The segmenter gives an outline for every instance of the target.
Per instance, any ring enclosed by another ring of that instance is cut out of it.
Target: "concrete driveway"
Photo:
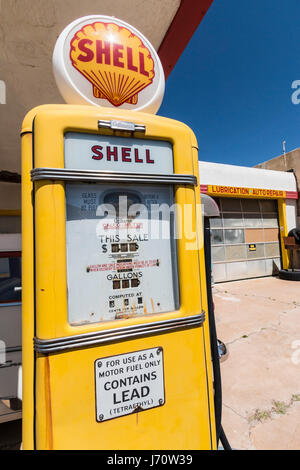
[[[256,279],[218,284],[213,288],[218,338],[225,342],[229,350],[229,357],[221,366],[223,389],[223,427],[232,447],[236,449],[300,449],[300,282],[284,281],[274,277]]]

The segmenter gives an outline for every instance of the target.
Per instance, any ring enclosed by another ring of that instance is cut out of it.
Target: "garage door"
[[[277,201],[269,200],[225,198],[216,198],[221,213],[220,218],[211,219],[213,274],[215,282],[219,282],[272,275],[274,271],[280,267],[280,253],[279,230]]]

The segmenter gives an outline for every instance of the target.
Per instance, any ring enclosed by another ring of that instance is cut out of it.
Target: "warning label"
[[[131,261],[133,260],[122,262],[123,261],[116,263],[107,263],[95,265],[91,265],[86,268],[90,271],[88,272],[103,271],[126,270],[139,269],[143,268],[159,266],[159,260],[155,259],[154,260],[136,261]]]
[[[154,407],[161,406],[165,403],[164,386],[163,359],[163,351],[161,347],[157,347],[151,349],[98,359],[95,362],[96,407],[96,420],[99,422],[127,415],[136,412],[140,412]]]

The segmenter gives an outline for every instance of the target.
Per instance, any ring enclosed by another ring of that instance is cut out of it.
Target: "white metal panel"
[[[297,212],[297,201],[295,200],[286,200],[286,213],[287,227],[288,233],[291,229],[296,228],[297,224],[297,218],[296,220]]]
[[[96,420],[100,422],[122,416],[132,414],[135,410],[142,411],[164,405],[165,399],[163,361],[163,352],[162,348],[158,347],[150,349],[137,351],[125,354],[109,357],[102,358],[95,361],[96,408]]]
[[[18,378],[17,395],[17,399],[18,397],[21,401],[22,399],[22,366],[18,366]]]
[[[159,174],[173,174],[173,157],[172,146],[169,142],[140,139],[78,133],[67,133],[65,136],[65,167],[69,169],[87,169],[101,171],[112,171],[136,173]]]
[[[295,176],[291,173],[278,171],[247,167],[199,161],[199,166],[200,184],[229,186],[250,188],[279,190],[288,191],[297,191]]]

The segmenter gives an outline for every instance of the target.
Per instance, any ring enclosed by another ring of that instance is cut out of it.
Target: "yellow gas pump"
[[[23,449],[216,449],[216,438],[209,324],[207,317],[207,298],[198,170],[197,142],[191,130],[182,123],[150,114],[112,107],[107,109],[80,105],[45,105],[34,109],[25,118],[22,131],[23,291]]]
[[[200,203],[196,140],[191,130],[181,123],[150,115],[123,111],[101,110],[91,107],[62,105],[38,107],[25,118],[23,129],[23,319],[24,414],[24,448],[55,449],[123,449],[208,449],[216,447],[208,321],[204,318],[207,307],[201,222],[196,215],[196,205]],[[196,235],[197,249],[186,249],[192,241],[186,238],[186,230],[177,238],[173,226],[179,226],[179,211],[187,205],[191,226]],[[173,219],[162,214],[162,229],[170,236],[153,238],[157,226],[150,221],[159,221],[157,205],[169,207],[177,204]],[[120,199],[127,196],[128,214],[120,214]],[[153,205],[152,219],[144,213]],[[109,208],[118,210],[111,215]]]

